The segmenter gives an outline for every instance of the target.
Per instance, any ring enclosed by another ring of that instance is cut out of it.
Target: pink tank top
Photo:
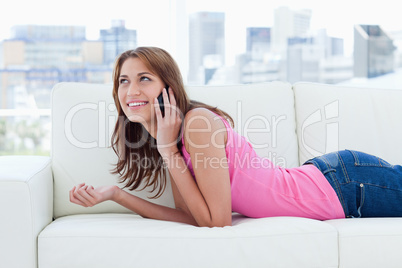
[[[321,172],[314,165],[306,165],[294,168],[285,168],[274,166],[270,160],[266,158],[259,157],[251,145],[245,138],[234,131],[226,120],[218,115],[226,126],[227,135],[226,152],[229,170],[231,186],[232,211],[237,212],[246,216],[255,218],[281,216],[289,216],[302,217],[320,220],[324,220],[342,218],[346,218],[339,200],[334,190]],[[183,132],[182,137],[183,145],[181,149],[185,160],[193,177],[195,178],[190,156],[184,145]]]

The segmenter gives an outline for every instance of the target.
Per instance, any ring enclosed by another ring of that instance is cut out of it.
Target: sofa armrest
[[[1,156],[0,161],[0,249],[1,254],[0,263],[0,267],[19,267],[32,268],[37,267],[37,238],[42,229],[52,221],[53,213],[53,180],[51,168],[51,161],[49,157],[35,156]]]

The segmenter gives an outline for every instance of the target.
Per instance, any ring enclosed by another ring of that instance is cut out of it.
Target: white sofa
[[[91,267],[101,268],[146,267],[395,267],[402,267],[402,218],[375,218],[320,221],[302,218],[284,217],[253,219],[233,214],[233,226],[221,228],[201,228],[179,223],[144,219],[109,201],[91,208],[85,208],[69,203],[68,191],[81,181],[95,186],[117,184],[117,177],[109,173],[116,158],[109,144],[116,116],[110,85],[63,83],[54,86],[52,97],[52,157],[26,156],[0,156],[0,267],[34,268]],[[257,84],[225,86],[188,87],[190,97],[218,106],[232,115],[236,125],[236,130],[247,137],[261,156],[268,157],[278,165],[292,167],[300,165],[313,156],[340,149],[355,149],[380,156],[392,163],[402,163],[402,90],[367,89],[308,83],[291,84],[279,82]],[[169,186],[162,197],[153,202],[173,207],[173,201]],[[133,193],[146,198],[151,194],[144,191]]]

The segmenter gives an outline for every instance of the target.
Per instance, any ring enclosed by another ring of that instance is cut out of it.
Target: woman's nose
[[[128,97],[129,96],[139,95],[140,93],[140,89],[138,85],[134,84],[133,84],[131,85],[130,86],[127,92]]]

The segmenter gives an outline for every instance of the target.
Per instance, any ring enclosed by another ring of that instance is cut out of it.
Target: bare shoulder
[[[205,129],[209,127],[212,130],[220,129],[225,127],[224,123],[220,119],[217,115],[208,109],[204,108],[196,108],[191,110],[185,115],[184,122],[185,129],[188,130],[190,127],[191,129],[198,128]]]
[[[188,149],[187,145],[189,140],[194,141],[205,143],[207,140],[211,141],[212,136],[214,140],[221,139],[224,144],[226,144],[227,136],[225,124],[223,122],[216,114],[208,109],[204,108],[196,108],[191,110],[185,115],[184,122],[184,128],[185,144]]]

